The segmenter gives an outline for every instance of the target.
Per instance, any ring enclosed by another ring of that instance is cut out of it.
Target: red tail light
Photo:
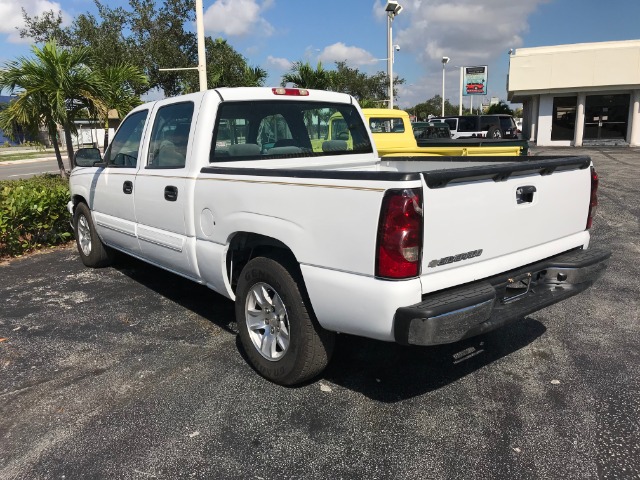
[[[272,91],[275,95],[296,96],[309,96],[309,92],[307,89],[295,88],[273,87]]]
[[[423,224],[422,197],[422,189],[408,189],[388,190],[385,194],[382,204],[377,243],[376,276],[380,277],[397,279],[414,277],[419,275],[422,250]]]
[[[598,204],[597,193],[599,181],[598,175],[596,171],[592,165],[591,170],[591,190],[589,207],[587,220],[586,229],[590,229],[593,223],[593,219],[595,216]]]

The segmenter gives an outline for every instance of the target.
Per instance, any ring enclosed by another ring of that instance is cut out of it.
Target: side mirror
[[[83,148],[78,150],[75,154],[74,159],[74,164],[79,167],[91,167],[96,166],[96,164],[102,162],[102,157],[100,151],[96,148]]]

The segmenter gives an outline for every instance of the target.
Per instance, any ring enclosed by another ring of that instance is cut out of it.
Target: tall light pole
[[[198,67],[166,68],[159,68],[158,71],[173,71],[198,70],[199,76],[199,83],[200,91],[207,91],[206,58],[204,36],[203,7],[203,0],[196,0],[196,21],[197,37],[198,59]]]
[[[445,65],[450,61],[450,57],[443,56],[441,61],[442,63],[442,111],[441,115],[444,116],[445,114]]]
[[[393,54],[392,33],[392,22],[395,16],[399,14],[403,7],[394,0],[388,0],[385,9],[387,13],[387,71],[389,79],[389,97],[388,108],[393,108]]]
[[[462,116],[463,108],[463,68],[465,67],[458,65],[453,65],[453,67],[458,68],[460,69],[459,90],[459,115]]]
[[[198,60],[198,66],[200,91],[204,91],[207,90],[206,59],[204,35],[203,6],[203,0],[196,0],[196,20],[197,38]]]
[[[460,66],[460,77],[459,98],[459,115],[462,116],[463,108],[462,99],[463,101],[463,66]]]

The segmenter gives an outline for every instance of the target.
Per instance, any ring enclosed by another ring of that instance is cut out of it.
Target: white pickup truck
[[[588,157],[428,157],[380,159],[355,99],[342,93],[286,88],[222,88],[144,104],[125,117],[103,157],[94,149],[78,150],[70,181],[71,197],[69,204],[81,259],[89,267],[106,266],[116,249],[204,285],[234,301],[239,334],[250,363],[261,375],[277,383],[289,385],[310,379],[323,370],[331,357],[336,332],[407,344],[430,345],[455,342],[490,330],[589,288],[606,267],[610,252],[588,248],[597,199],[597,176]],[[343,117],[348,140],[327,138],[328,121],[337,114]]]

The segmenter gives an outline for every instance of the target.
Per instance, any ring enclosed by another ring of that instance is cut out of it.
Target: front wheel
[[[235,310],[241,343],[252,366],[267,379],[282,385],[294,385],[314,377],[324,369],[330,360],[334,345],[334,334],[323,329],[316,320],[307,298],[299,271],[293,265],[285,261],[281,262],[265,257],[257,257],[250,261],[242,270],[238,284]]]
[[[104,245],[96,232],[89,207],[84,203],[79,203],[76,207],[74,214],[74,229],[78,251],[85,266],[97,268],[107,266],[112,263],[113,257],[113,251]]]

